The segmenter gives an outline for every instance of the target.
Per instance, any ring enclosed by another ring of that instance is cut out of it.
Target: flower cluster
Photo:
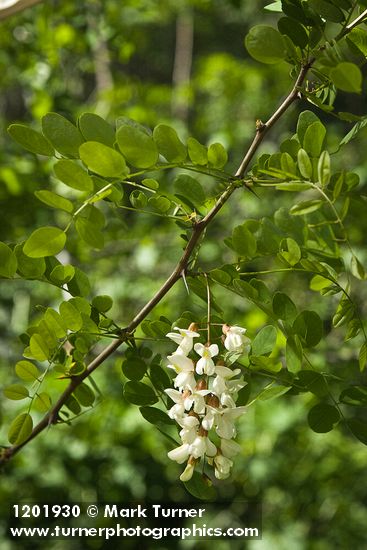
[[[193,342],[200,337],[195,324],[191,324],[188,329],[175,328],[176,332],[167,333],[167,337],[174,341],[178,346],[175,352],[168,356],[169,366],[177,374],[173,381],[175,389],[171,388],[164,390],[174,403],[168,412],[169,416],[177,422],[181,428],[180,433],[182,444],[168,453],[169,458],[181,464],[187,462],[186,467],[179,479],[187,481],[192,477],[196,464],[202,458],[207,460],[209,464],[214,466],[215,476],[219,479],[228,478],[233,463],[232,458],[240,451],[240,447],[233,439],[236,435],[234,421],[246,411],[246,407],[236,407],[237,392],[247,384],[240,375],[241,370],[228,368],[219,358],[219,348],[216,344]],[[245,335],[246,329],[236,326],[223,325],[223,344],[227,352],[244,353],[249,340]],[[194,360],[190,357],[193,351],[197,354]]]

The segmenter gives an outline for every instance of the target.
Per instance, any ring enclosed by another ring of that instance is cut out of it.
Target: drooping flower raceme
[[[246,329],[236,326],[223,325],[222,329],[225,336],[223,344],[225,348],[222,359],[218,344],[192,342],[200,336],[195,325],[191,324],[188,330],[175,327],[176,332],[167,333],[167,337],[174,341],[178,346],[174,353],[168,356],[168,367],[174,370],[177,375],[173,380],[174,388],[166,388],[165,392],[173,402],[173,406],[168,410],[168,415],[177,422],[181,429],[179,433],[182,444],[168,453],[168,457],[180,464],[188,462],[180,478],[183,482],[191,479],[197,463],[205,459],[214,469],[215,476],[220,480],[229,477],[233,462],[233,457],[240,452],[241,448],[233,439],[236,435],[235,420],[246,412],[246,407],[236,405],[237,394],[246,384],[241,374],[241,369],[225,367],[224,360],[226,352],[244,353],[249,340],[245,335]]]

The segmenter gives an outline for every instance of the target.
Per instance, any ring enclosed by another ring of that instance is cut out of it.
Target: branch
[[[312,59],[307,63],[301,69],[294,85],[290,92],[279,107],[269,119],[266,123],[258,121],[256,134],[240,166],[235,175],[240,178],[244,177],[247,169],[254,155],[267,133],[295,100],[301,97],[300,88],[306,76],[308,71],[314,62],[316,60]]]
[[[35,427],[29,437],[21,444],[6,448],[0,458],[0,465],[5,463],[9,460],[22,448],[32,440],[47,427],[58,422],[59,418],[59,412],[75,389],[124,343],[129,339],[136,328],[165,296],[186,271],[192,254],[202,234],[238,186],[237,177],[243,177],[260,144],[267,133],[289,107],[299,96],[299,90],[314,60],[311,60],[307,65],[303,66],[290,93],[266,123],[258,127],[255,137],[239,167],[235,175],[210,211],[200,221],[195,223],[189,240],[180,259],[171,274],[156,293],[137,314],[134,318],[121,332],[118,338],[110,344],[96,357],[90,363],[84,372],[72,378],[68,386],[53,407]]]
[[[16,13],[34,5],[41,2],[41,0],[10,0],[0,3],[0,19],[4,19]]]

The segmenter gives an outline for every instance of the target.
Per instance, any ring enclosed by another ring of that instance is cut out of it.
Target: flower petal
[[[189,449],[190,445],[186,443],[168,452],[167,455],[170,459],[175,461],[181,464],[187,460],[189,455]]]

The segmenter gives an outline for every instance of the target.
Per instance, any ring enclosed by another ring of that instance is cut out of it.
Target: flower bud
[[[203,437],[207,437],[208,433],[207,429],[206,431],[202,426],[200,426],[197,433],[198,433],[198,436]]]
[[[193,322],[193,323],[190,324],[188,328],[189,331],[198,332],[199,328],[197,324]]]
[[[202,378],[198,380],[196,387],[197,390],[206,390],[207,388],[207,384],[206,380]]]
[[[206,399],[206,404],[214,408],[219,408],[220,404],[220,402],[217,396],[213,394],[209,394]]]
[[[230,325],[226,324],[225,323],[222,327],[222,331],[225,336],[230,329]]]

